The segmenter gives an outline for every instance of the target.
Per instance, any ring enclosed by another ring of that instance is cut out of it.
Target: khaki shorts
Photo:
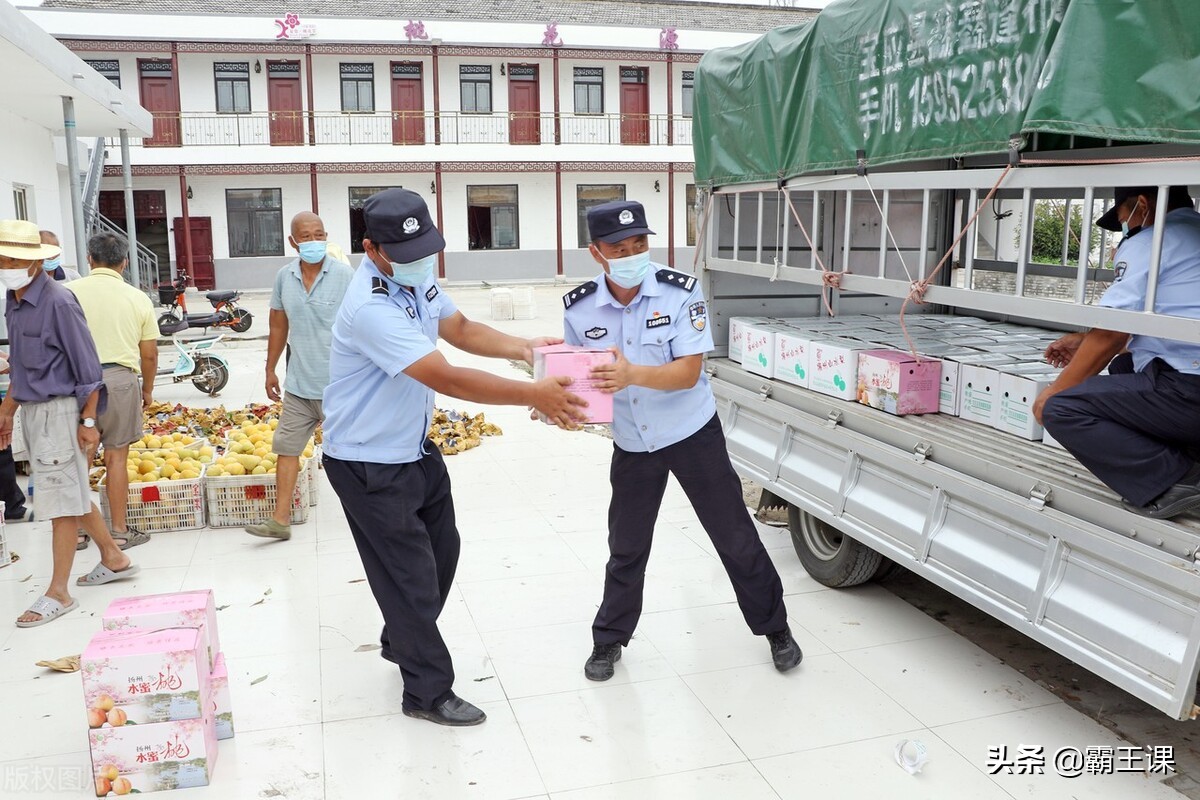
[[[104,368],[103,377],[107,390],[107,406],[96,422],[103,444],[110,448],[122,448],[140,440],[143,435],[144,420],[142,406],[141,386],[138,375],[125,366]]]
[[[92,504],[88,473],[89,461],[79,447],[78,434],[80,412],[78,402],[74,397],[58,397],[45,402],[22,404],[23,428],[31,457],[30,461],[35,492],[34,499],[36,514],[42,519],[83,516],[91,510]]]
[[[324,418],[321,400],[301,398],[285,392],[283,398],[279,424],[274,434],[272,448],[273,452],[281,456],[301,456],[308,441]]]

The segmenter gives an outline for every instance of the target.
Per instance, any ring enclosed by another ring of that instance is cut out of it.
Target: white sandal
[[[39,619],[27,622],[17,621],[16,626],[20,628],[30,628],[39,626],[52,621],[78,607],[78,602],[73,597],[69,604],[65,606],[58,601],[48,596],[41,596],[29,608],[26,613],[35,613],[40,615]]]

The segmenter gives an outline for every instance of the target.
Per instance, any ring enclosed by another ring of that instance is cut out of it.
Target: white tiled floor
[[[792,627],[806,654],[804,665],[784,676],[772,669],[766,642],[749,634],[712,547],[676,485],[667,494],[648,571],[643,622],[610,683],[592,684],[581,675],[603,582],[609,441],[593,434],[567,434],[530,422],[520,409],[486,408],[506,434],[450,460],[463,547],[457,584],[440,626],[455,657],[458,693],[485,708],[490,718],[481,728],[447,729],[400,715],[401,678],[376,650],[355,651],[376,642],[381,621],[335,497],[322,476],[322,501],[288,543],[261,542],[233,529],[167,533],[130,552],[144,571],[130,583],[78,590],[80,609],[46,627],[19,631],[7,623],[44,589],[50,563],[45,522],[7,528],[20,563],[0,571],[0,692],[9,722],[0,736],[0,797],[87,797],[90,772],[80,677],[46,672],[33,661],[80,652],[112,597],[202,587],[217,591],[220,635],[231,675],[238,736],[221,745],[213,786],[180,794],[186,798],[400,798],[422,800],[549,798],[568,800],[831,798],[1170,798],[1175,792],[1135,774],[1060,779],[1049,764],[1044,775],[987,775],[988,746],[1042,745],[1049,755],[1062,746],[1119,745],[1113,734],[1062,704],[1058,699],[878,586],[833,592],[815,583],[801,569],[785,532],[761,530],[783,580]],[[927,744],[931,761],[919,776],[910,776],[891,760],[894,745],[909,736]],[[259,375],[262,350],[234,350],[235,375]],[[76,558],[76,575],[93,566],[94,548]],[[254,386],[239,386],[230,392],[256,397]],[[196,401],[183,386],[174,399]]]

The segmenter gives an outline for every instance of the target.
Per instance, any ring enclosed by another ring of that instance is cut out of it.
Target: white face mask
[[[28,285],[34,278],[27,269],[0,269],[0,284],[9,290],[16,291],[21,289]]]

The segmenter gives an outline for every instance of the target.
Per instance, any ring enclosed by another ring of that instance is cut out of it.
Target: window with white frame
[[[490,65],[460,65],[461,111],[465,113],[492,113],[492,90],[491,77],[492,69]]]
[[[121,85],[119,63],[116,59],[94,60],[84,59],[84,63],[114,84],[119,89]]]
[[[250,95],[249,62],[215,62],[214,67],[214,75],[216,95],[216,113],[247,113],[251,111]]]
[[[603,68],[589,67],[575,67],[574,72],[574,82],[575,114],[600,114],[604,113]]]
[[[14,184],[13,189],[14,211],[14,217],[19,220],[31,220],[30,209],[31,204],[30,199],[32,191],[31,187],[19,184]]]
[[[374,81],[374,65],[370,63],[340,63],[342,111],[355,113],[366,112],[374,112],[375,108]]]
[[[514,185],[491,185],[487,186],[467,186],[468,233],[470,250],[501,249],[519,249],[518,220],[518,187]]]
[[[681,114],[685,117],[691,117],[692,113],[694,90],[694,71],[682,71],[682,77],[681,100]]]
[[[603,184],[595,185],[579,184],[577,188],[578,247],[585,248],[592,242],[587,223],[587,214],[589,209],[595,206],[612,201],[622,201],[626,199],[626,186],[622,184]]]
[[[284,256],[284,240],[281,195],[281,189],[228,189],[226,193],[230,257]]]

